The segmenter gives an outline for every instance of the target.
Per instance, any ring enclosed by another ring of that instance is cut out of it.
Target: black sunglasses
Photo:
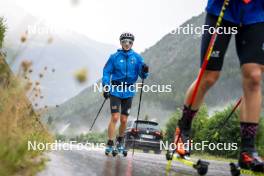
[[[122,42],[120,43],[124,44],[129,43],[131,46],[133,43],[133,41],[129,39],[124,39],[120,41]]]

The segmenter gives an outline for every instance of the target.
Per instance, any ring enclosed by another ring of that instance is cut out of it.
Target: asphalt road
[[[148,154],[135,152],[133,158],[131,152],[129,152],[128,156],[124,158],[121,154],[115,157],[110,156],[106,156],[103,149],[99,149],[95,151],[89,151],[85,150],[79,151],[75,150],[69,151],[54,151],[46,154],[51,159],[47,164],[46,169],[37,175],[40,176],[142,176],[146,175],[157,176],[166,175],[166,168],[167,162],[164,155]],[[210,161],[208,176],[226,176],[230,175],[229,163],[225,162],[214,161]],[[198,175],[194,169],[177,162],[173,161],[171,170],[168,175],[171,176],[179,176]]]

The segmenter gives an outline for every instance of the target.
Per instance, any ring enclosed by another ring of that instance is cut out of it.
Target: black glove
[[[145,63],[142,67],[142,72],[145,73],[149,73],[149,66],[146,64]]]
[[[110,91],[106,88],[108,87],[106,87],[103,92],[103,95],[105,99],[108,99],[110,96]]]

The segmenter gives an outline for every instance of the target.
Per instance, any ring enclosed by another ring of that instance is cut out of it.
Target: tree
[[[179,108],[171,117],[166,124],[166,134],[164,140],[169,142],[170,143],[174,141],[175,128],[177,127],[178,120],[179,120],[181,115],[181,111]]]
[[[205,129],[209,120],[208,115],[209,117],[208,113],[208,109],[206,105],[204,103],[200,108],[196,116],[193,121],[191,134],[191,138],[192,138],[194,142],[200,142],[203,138],[203,136],[201,132],[202,132],[204,128]]]
[[[4,18],[2,17],[0,17],[0,48],[2,48],[5,34],[6,30],[6,27],[4,23]]]

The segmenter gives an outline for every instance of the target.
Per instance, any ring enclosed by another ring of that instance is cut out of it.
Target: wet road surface
[[[53,151],[47,154],[50,160],[47,164],[46,169],[39,173],[38,176],[142,176],[146,175],[157,176],[166,175],[166,168],[167,162],[164,154],[159,155],[153,154],[148,154],[135,152],[133,158],[131,152],[129,152],[128,156],[124,158],[121,154],[115,157],[110,156],[106,156],[103,149],[89,151],[85,150],[79,151],[75,150],[69,151]],[[225,162],[215,161],[210,161],[208,176],[226,176],[230,175],[229,163]],[[175,161],[173,161],[169,176],[179,176],[198,175],[196,170]]]

